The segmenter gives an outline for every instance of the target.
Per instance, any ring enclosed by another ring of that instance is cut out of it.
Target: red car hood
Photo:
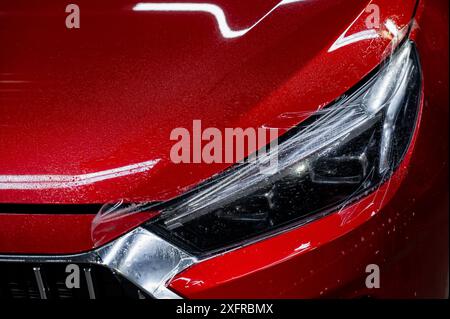
[[[228,164],[175,164],[170,161],[171,131],[179,126],[191,130],[193,119],[202,120],[202,127],[275,127],[284,130],[300,122],[305,111],[313,111],[340,96],[377,65],[386,54],[393,37],[407,25],[412,15],[414,1],[376,1],[380,11],[380,26],[375,28],[367,23],[372,11],[364,9],[375,1],[347,0],[248,0],[244,1],[212,0],[208,3],[158,0],[159,5],[136,6],[138,1],[76,1],[80,8],[80,29],[67,29],[65,5],[58,1],[42,1],[34,3],[16,0],[0,3],[0,203],[101,203],[123,199],[131,201],[153,201],[171,198],[225,168]]]

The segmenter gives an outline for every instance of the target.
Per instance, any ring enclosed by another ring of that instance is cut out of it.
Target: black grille
[[[16,263],[0,262],[0,299],[98,299],[118,298],[145,299],[149,297],[130,282],[121,276],[102,266],[87,264],[77,264],[79,271],[79,288],[68,288],[66,284],[66,278],[71,274],[66,272],[66,267],[70,264],[54,263],[35,264],[31,263]]]

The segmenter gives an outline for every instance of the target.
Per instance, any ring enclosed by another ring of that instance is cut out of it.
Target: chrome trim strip
[[[158,299],[179,299],[181,297],[166,287],[166,283],[177,274],[188,267],[198,262],[196,258],[140,226],[132,231],[104,246],[92,251],[79,254],[43,256],[45,255],[0,255],[0,262],[37,263],[83,263],[104,266],[126,278],[138,287],[142,291]],[[92,296],[90,290],[89,295]]]
[[[156,298],[177,298],[174,294],[165,287],[165,283],[178,273],[196,262],[196,258],[176,247],[163,239],[143,228],[138,228],[113,242],[97,250],[97,252],[104,265],[111,269],[113,269]]]
[[[40,269],[40,267],[33,267],[33,269],[37,284],[39,293],[41,299],[47,299],[46,289],[43,281]]]

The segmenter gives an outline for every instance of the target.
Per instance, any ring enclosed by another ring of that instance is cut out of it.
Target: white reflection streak
[[[360,41],[372,39],[375,39],[379,37],[379,35],[374,29],[370,29],[355,33],[349,36],[345,36],[345,32],[337,39],[329,49],[328,52],[331,52],[336,50],[344,46],[346,46]]]
[[[0,190],[27,190],[68,188],[86,185],[106,180],[139,173],[147,171],[153,168],[159,161],[159,158],[158,160],[153,160],[129,165],[112,169],[91,173],[79,175],[0,175]]]
[[[299,252],[303,251],[307,249],[311,246],[311,243],[309,242],[305,243],[304,243],[299,246],[299,247],[294,250],[295,252]]]
[[[257,25],[276,9],[281,6],[292,3],[306,1],[304,0],[282,0],[267,13],[249,28],[238,30],[232,30],[227,21],[224,11],[217,5],[209,3],[138,3],[133,7],[133,11],[143,11],[166,12],[203,12],[211,14],[216,20],[220,31],[224,38],[235,38],[243,36]]]
[[[396,25],[391,19],[387,19],[385,23],[385,25],[387,29],[394,37],[394,38],[398,38],[400,35]]]
[[[365,11],[363,10],[356,18],[331,46],[328,50],[329,53],[343,47],[360,41],[378,38],[379,36],[378,32],[374,29],[370,29],[355,33],[347,37],[347,33],[350,29],[355,23],[362,15]]]

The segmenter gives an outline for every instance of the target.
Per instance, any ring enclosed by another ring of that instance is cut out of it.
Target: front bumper
[[[55,287],[55,283],[48,279],[51,274],[44,274],[39,265],[56,264],[66,266],[72,264],[77,265],[81,264],[85,275],[86,285],[90,299],[95,299],[98,294],[95,293],[96,289],[104,289],[104,287],[95,287],[94,282],[86,273],[93,267],[101,266],[110,270],[113,276],[119,276],[127,279],[136,286],[137,292],[136,296],[149,296],[154,298],[173,299],[180,298],[177,294],[166,288],[165,283],[175,274],[196,262],[196,259],[155,235],[144,229],[139,227],[116,240],[98,249],[85,253],[73,255],[47,256],[28,256],[0,255],[0,264],[21,264],[29,265],[28,274],[33,270],[35,277],[35,284],[28,285],[25,290],[29,290],[38,291],[40,299],[46,299],[51,296],[57,298],[61,297],[61,291]],[[16,297],[14,289],[19,284],[11,280],[6,273],[2,281],[3,286],[1,290],[6,297]],[[22,286],[26,286],[27,282],[22,282]]]

